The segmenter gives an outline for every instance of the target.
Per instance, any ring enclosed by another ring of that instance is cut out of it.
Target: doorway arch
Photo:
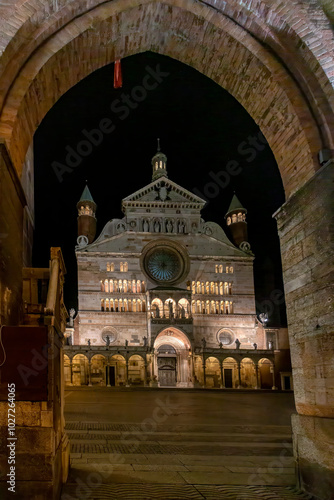
[[[260,44],[255,37],[224,16],[224,6],[214,10],[208,5],[182,0],[175,0],[165,3],[146,1],[129,6],[127,0],[97,6],[98,2],[86,13],[77,6],[79,18],[60,29],[54,31],[42,47],[36,47],[33,55],[23,63],[6,94],[0,122],[0,134],[6,142],[14,165],[20,175],[25,156],[35,130],[47,112],[61,95],[83,78],[98,68],[114,61],[116,55],[122,57],[150,50],[169,56],[190,65],[222,86],[240,102],[260,127],[277,160],[287,195],[295,191],[313,175],[317,168],[316,153],[323,147],[333,146],[333,137],[329,131],[333,122],[333,111],[320,81],[311,82],[324,97],[317,100],[324,108],[321,114],[318,108],[317,116],[311,112],[315,106],[314,89],[306,99],[298,85],[298,79],[290,77],[294,71],[297,75],[303,70],[295,65],[288,70],[277,61],[277,57]],[[204,41],[198,40],[198,26],[207,33]],[[182,43],[174,44],[174,22],[176,31]],[[73,55],[82,62],[78,67],[73,64]],[[59,73],[59,68],[69,68],[66,72]],[[237,51],[239,55],[237,61],[234,56]],[[204,57],[208,50],[211,57]],[[55,82],[53,86],[48,85],[50,81]],[[281,149],[284,141],[284,155]],[[125,43],[126,38],[132,42]]]
[[[192,387],[193,385],[191,374],[191,358],[190,354],[191,344],[187,335],[179,329],[175,328],[164,328],[157,336],[154,343],[154,374],[157,378],[158,384],[161,387],[171,386],[180,387]]]
[[[288,199],[302,187],[308,186],[307,197],[304,192],[285,206],[279,215],[288,309],[294,344],[292,356],[296,379],[297,411],[306,418],[333,417],[332,392],[327,385],[320,396],[317,389],[325,383],[321,373],[332,373],[331,361],[322,346],[331,342],[332,330],[327,319],[330,313],[329,306],[318,291],[326,280],[324,274],[314,269],[332,258],[325,217],[332,212],[327,179],[322,178],[319,193],[310,181],[318,169],[316,155],[320,149],[333,149],[333,49],[332,30],[320,4],[314,3],[309,10],[304,2],[295,2],[285,8],[281,2],[266,0],[260,2],[218,1],[212,6],[199,1],[171,0],[166,3],[145,1],[140,5],[121,0],[117,2],[93,1],[73,1],[69,10],[63,2],[40,1],[38,11],[33,0],[11,3],[3,8],[4,19],[9,28],[2,38],[0,88],[4,97],[0,127],[1,138],[6,144],[9,155],[2,151],[5,161],[12,162],[17,175],[16,188],[20,183],[23,163],[34,132],[48,110],[64,92],[95,69],[115,59],[149,49],[168,55],[194,67],[216,81],[239,100],[261,128],[277,160]],[[313,225],[318,227],[317,233],[304,245],[311,261],[299,261],[290,256],[303,254],[304,249],[293,226],[298,218],[300,232],[309,230],[308,221],[318,210],[319,214]],[[14,272],[10,282],[6,277],[4,287],[14,290],[13,300],[20,301],[20,273]],[[321,305],[314,322],[307,306],[300,312],[300,304],[310,298]],[[310,213],[307,208],[310,197],[319,203]],[[17,236],[12,247],[21,248],[22,236]],[[23,209],[17,208],[16,221],[23,221]],[[18,256],[7,273],[21,266]],[[22,222],[16,222],[15,233],[22,234]],[[73,71],[73,54],[79,63],[77,72]],[[314,446],[314,456],[325,446]],[[304,324],[301,333],[299,321],[297,310]],[[327,461],[319,459],[319,463],[327,469]],[[297,288],[299,306],[293,294]],[[309,365],[316,366],[315,376]],[[10,255],[10,245],[4,250]],[[239,59],[233,61],[236,52]],[[309,358],[304,352],[312,353]]]

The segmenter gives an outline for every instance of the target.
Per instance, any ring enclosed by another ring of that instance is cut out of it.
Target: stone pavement
[[[294,460],[292,456],[291,430],[289,422],[293,406],[292,394],[279,393],[234,393],[223,391],[134,391],[122,392],[101,390],[94,393],[86,389],[79,391],[73,390],[67,393],[66,403],[66,425],[71,443],[71,474],[63,490],[63,499],[162,499],[225,499],[243,500],[262,499],[289,500],[309,497],[296,493],[295,485]]]

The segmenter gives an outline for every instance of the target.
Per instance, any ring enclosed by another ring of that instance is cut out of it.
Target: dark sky
[[[76,204],[84,188],[86,179],[97,206],[97,236],[109,219],[121,217],[121,199],[152,181],[151,157],[156,153],[156,138],[161,137],[161,148],[168,158],[168,178],[209,200],[202,213],[205,220],[212,220],[225,227],[224,218],[234,191],[247,210],[249,240],[255,255],[254,268],[256,296],[258,312],[269,306],[271,327],[286,323],[284,304],[279,306],[274,290],[283,290],[279,245],[275,220],[271,216],[284,201],[284,193],[279,171],[270,147],[259,139],[260,130],[247,112],[229,93],[194,69],[170,58],[149,52],[125,58],[122,62],[123,88],[113,89],[114,64],[106,66],[88,76],[67,92],[48,113],[35,133],[34,142],[35,166],[35,199],[36,223],[32,265],[39,267],[48,266],[50,246],[61,246],[67,269],[65,301],[68,308],[77,306],[76,263],[74,250],[77,236],[77,217]],[[101,120],[110,119],[114,127],[111,132],[93,136],[100,144],[88,148],[79,141],[87,140],[84,134],[100,127]],[[75,159],[75,169],[65,161],[69,151],[78,151],[82,153]],[[233,175],[226,175],[231,160],[237,165]],[[220,185],[213,181],[214,173],[221,179]]]

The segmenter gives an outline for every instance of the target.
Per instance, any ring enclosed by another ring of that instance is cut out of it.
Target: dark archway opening
[[[218,85],[189,66],[167,57],[149,52],[128,57],[122,61],[123,87],[117,90],[113,88],[113,65],[108,65],[93,73],[67,92],[45,116],[34,137],[36,222],[33,255],[34,266],[47,265],[49,246],[61,246],[68,272],[65,289],[65,300],[68,308],[77,306],[75,247],[76,242],[77,220],[76,204],[87,180],[97,206],[97,235],[108,220],[121,216],[120,205],[121,199],[148,183],[151,177],[151,158],[156,150],[156,138],[160,136],[162,149],[168,157],[168,172],[170,179],[209,200],[202,217],[216,222],[226,229],[224,217],[234,191],[247,209],[249,239],[255,256],[254,268],[256,297],[259,313],[275,290],[283,291],[279,243],[276,224],[271,215],[284,203],[284,193],[279,171],[269,146],[258,140],[260,130],[242,106],[227,92]],[[284,302],[276,301],[270,316],[269,326],[284,326],[286,322]],[[156,88],[147,90],[146,95],[141,91],[145,77],[153,72],[161,71],[160,81]],[[111,120],[115,128],[112,132],[103,134],[102,141],[93,132],[105,118]],[[238,163],[238,175],[228,175],[225,168],[230,160]],[[89,148],[81,145],[81,155],[76,156],[80,142],[87,141],[88,133],[92,142],[100,143]],[[72,165],[65,172],[58,164],[67,165],[66,156],[71,151]]]

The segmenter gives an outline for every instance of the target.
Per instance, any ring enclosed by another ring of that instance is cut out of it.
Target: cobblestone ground
[[[240,393],[208,391],[112,391],[105,389],[86,389],[72,390],[66,393],[66,425],[71,444],[71,472],[62,494],[62,500],[79,499],[117,499],[154,500],[176,499],[293,500],[311,498],[297,491],[292,452],[290,416],[294,409],[292,395],[280,393]]]

